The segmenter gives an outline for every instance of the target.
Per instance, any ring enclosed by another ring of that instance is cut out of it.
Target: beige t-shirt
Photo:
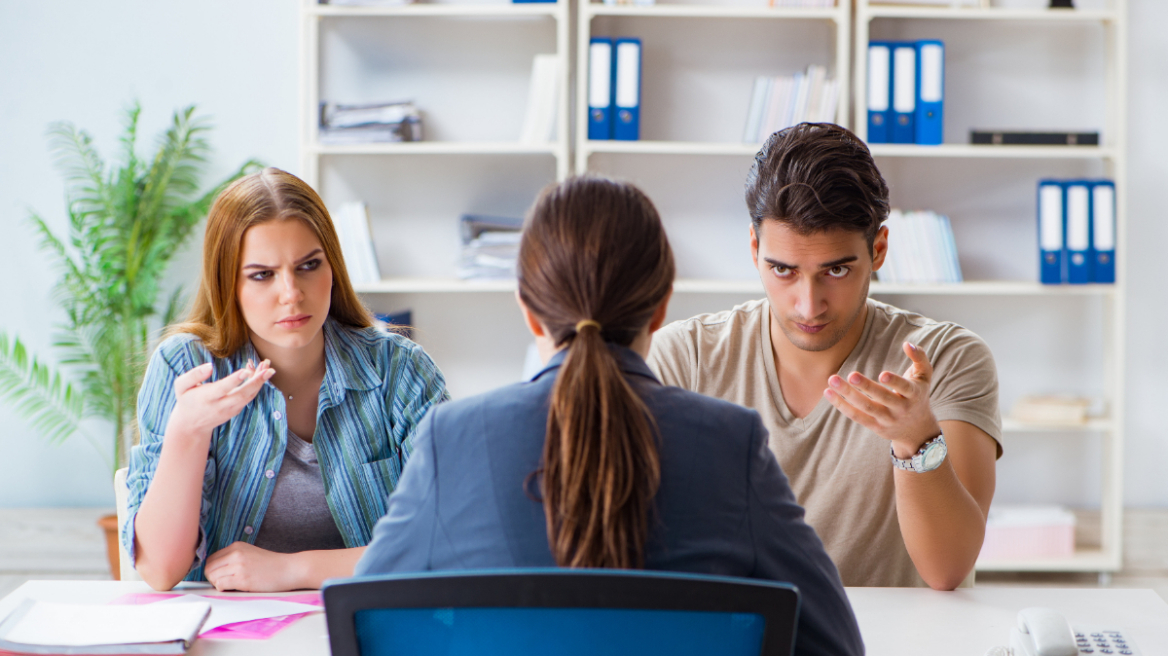
[[[781,393],[772,349],[770,304],[765,300],[751,301],[724,312],[702,315],[665,326],[654,335],[648,362],[663,382],[758,410],[770,434],[769,443],[787,476],[798,501],[806,510],[806,520],[821,537],[846,586],[924,586],[908,554],[898,524],[893,473],[888,442],[841,414],[824,397],[806,417],[796,418],[788,408]],[[874,379],[884,370],[902,373],[911,365],[901,346],[907,340],[923,348],[934,368],[930,394],[931,406],[938,421],[961,420],[982,429],[1001,445],[1001,431],[996,370],[990,350],[978,336],[957,324],[940,322],[869,299],[867,317],[861,339],[840,368],[840,376],[856,371]]]

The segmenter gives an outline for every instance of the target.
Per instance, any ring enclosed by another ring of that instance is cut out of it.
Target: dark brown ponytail
[[[541,486],[550,547],[559,565],[573,567],[639,568],[643,566],[651,505],[661,480],[656,427],[649,410],[625,377],[608,343],[629,347],[670,293],[675,270],[672,253],[656,209],[640,190],[631,185],[594,177],[577,177],[545,189],[532,208],[524,230],[518,261],[519,295],[526,306],[537,316],[556,344],[569,349],[552,392],[542,462]]]

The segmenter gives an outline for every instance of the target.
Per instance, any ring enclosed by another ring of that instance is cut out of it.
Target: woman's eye
[[[312,271],[318,269],[321,265],[322,261],[319,259],[313,259],[303,263],[299,268],[303,271]]]
[[[838,266],[830,268],[827,272],[830,277],[838,278],[842,278],[849,272],[849,268],[844,266]]]
[[[263,281],[271,278],[274,272],[270,271],[259,271],[249,275],[248,278],[255,281]]]

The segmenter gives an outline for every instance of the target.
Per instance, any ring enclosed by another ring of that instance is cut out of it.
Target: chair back
[[[128,468],[117,469],[114,476],[114,487],[118,527],[119,575],[121,581],[142,581],[141,577],[136,572],[125,548],[121,541],[121,531],[127,516],[128,492],[127,480]]]
[[[799,607],[799,592],[788,584],[749,579],[624,570],[536,569],[430,573],[365,577],[326,584],[323,591],[332,656],[377,656],[406,653],[531,656],[642,656],[657,653],[679,656],[721,654],[728,656],[791,656]]]

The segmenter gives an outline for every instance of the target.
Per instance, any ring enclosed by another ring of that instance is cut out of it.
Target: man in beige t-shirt
[[[975,334],[955,324],[935,321],[867,298],[870,275],[882,265],[890,236],[881,224],[888,214],[887,188],[864,144],[844,128],[826,124],[803,124],[772,135],[759,154],[747,182],[747,202],[752,215],[751,250],[768,298],[668,325],[654,335],[649,362],[664,382],[758,410],[770,433],[771,446],[846,585],[956,587],[970,574],[983,540],[986,514],[993,495],[995,459],[1001,455],[996,370],[988,347]]]

